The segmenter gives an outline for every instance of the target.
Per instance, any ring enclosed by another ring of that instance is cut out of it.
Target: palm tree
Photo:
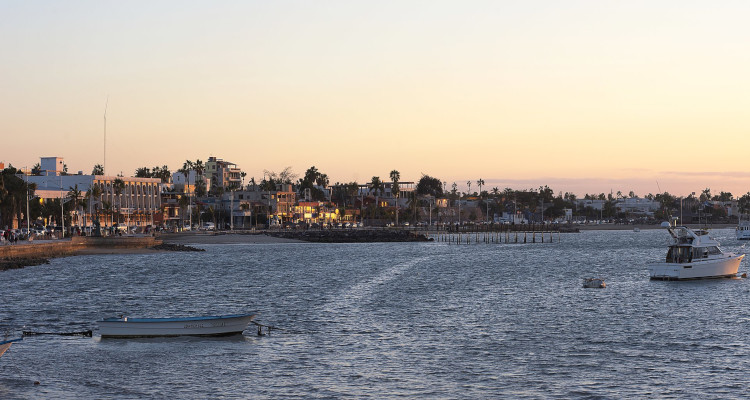
[[[93,175],[104,175],[104,170],[101,164],[97,164],[93,167],[92,174]]]
[[[202,161],[203,160],[197,159],[193,164],[193,168],[198,176],[200,181],[202,182],[203,181],[203,177],[205,170],[205,166]],[[196,181],[196,185],[197,187],[197,183]]]
[[[470,181],[467,181],[468,190],[467,191],[467,196],[470,195],[471,191],[470,192],[471,183],[473,183],[469,180]]]
[[[400,225],[399,224],[398,215],[399,217],[399,205],[398,201],[400,194],[399,186],[400,174],[398,170],[392,170],[390,173],[390,177],[392,182],[392,186],[391,193],[395,196],[396,200],[396,210],[395,214],[396,218],[396,226]]]
[[[26,189],[25,182],[16,176],[16,169],[11,166],[3,170],[0,176],[0,220],[1,226],[12,226],[14,218],[20,220],[21,205],[25,203],[24,197],[26,194]]]
[[[77,183],[74,187],[70,187],[67,196],[69,200],[73,202],[73,209],[76,214],[76,225],[80,225],[78,209],[80,202],[82,198],[82,192],[78,188]]]
[[[105,216],[111,216],[112,212],[112,203],[108,201],[102,201],[102,209]],[[110,218],[109,226],[113,225],[112,224]]]
[[[87,191],[86,196],[88,200],[89,208],[89,219],[92,213],[92,207],[95,214],[94,221],[98,226],[99,222],[98,213],[98,209],[99,205],[95,204],[95,200],[101,196],[101,190],[99,185],[95,184]],[[92,222],[92,226],[94,225]]]
[[[188,203],[187,205],[190,216],[190,224],[192,227],[192,217],[190,207],[191,203],[190,199],[189,186],[189,175],[191,170],[194,170],[195,167],[193,162],[189,160],[186,160],[182,168],[177,171],[180,172],[185,176],[185,193],[188,199]]]
[[[479,187],[479,194],[481,198],[482,192],[482,188],[485,183],[485,181],[481,178],[476,181],[478,182],[476,182]]]
[[[112,186],[113,190],[118,200],[117,208],[118,212],[118,217],[117,222],[119,225],[120,221],[121,201],[121,195],[125,187],[125,184],[123,180],[119,178],[117,178],[113,181]]]
[[[383,183],[381,182],[379,177],[375,176],[373,176],[371,180],[371,189],[374,193],[376,198],[375,206],[375,210],[372,211],[376,213],[378,206],[379,208],[379,194],[382,194],[384,187],[383,188]]]
[[[375,194],[377,196],[383,192],[383,185],[379,177],[375,176],[373,176],[371,180],[371,189]]]

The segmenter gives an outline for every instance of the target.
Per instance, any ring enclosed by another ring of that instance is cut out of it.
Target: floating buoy
[[[583,287],[586,288],[606,288],[606,284],[603,279],[597,278],[585,278],[583,281]]]

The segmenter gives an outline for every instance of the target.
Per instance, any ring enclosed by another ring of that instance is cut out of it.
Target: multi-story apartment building
[[[216,185],[225,189],[230,188],[238,188],[242,185],[241,173],[241,169],[237,168],[236,164],[213,157],[209,157],[208,161],[205,164],[205,170],[204,174],[211,179],[212,185]]]

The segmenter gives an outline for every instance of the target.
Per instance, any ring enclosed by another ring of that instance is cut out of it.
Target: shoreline
[[[305,243],[300,240],[275,237],[264,233],[246,233],[242,232],[224,233],[201,233],[188,232],[184,233],[171,233],[159,235],[159,238],[166,244],[182,244],[180,245],[191,244],[199,245],[208,244],[269,244],[292,243]]]
[[[651,230],[666,229],[657,224],[617,224],[585,225],[573,225],[574,227],[578,227],[580,231],[588,230],[586,231],[595,230],[633,230],[637,228],[641,230]],[[700,229],[704,228],[709,230],[714,229],[720,229],[735,228],[738,224],[715,224],[707,226],[703,224],[686,224],[686,226],[692,229]]]
[[[162,234],[155,238],[151,237],[94,238],[78,238],[55,240],[41,240],[0,246],[0,271],[48,263],[49,259],[62,257],[90,255],[126,255],[170,253],[178,249],[160,248],[152,248],[156,245],[164,244],[176,246],[230,244],[263,244],[312,243],[317,242],[281,237],[263,232],[184,232]],[[637,228],[641,230],[652,230],[665,229],[658,225],[636,225],[603,224],[599,225],[571,225],[580,231],[631,231]],[[695,224],[688,224],[689,228],[726,229],[734,228],[736,224],[717,224],[706,226]],[[445,231],[431,230],[409,230],[410,232],[430,235],[435,235]]]

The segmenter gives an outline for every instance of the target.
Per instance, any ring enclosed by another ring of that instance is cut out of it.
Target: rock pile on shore
[[[271,236],[289,239],[293,239],[311,242],[336,243],[356,243],[379,242],[420,242],[431,241],[423,234],[418,234],[414,232],[403,230],[308,230],[306,231],[284,231],[268,232],[267,234]]]
[[[176,244],[163,243],[152,247],[151,248],[155,250],[173,251],[177,251],[200,252],[205,251],[205,249],[196,248],[191,246]]]

